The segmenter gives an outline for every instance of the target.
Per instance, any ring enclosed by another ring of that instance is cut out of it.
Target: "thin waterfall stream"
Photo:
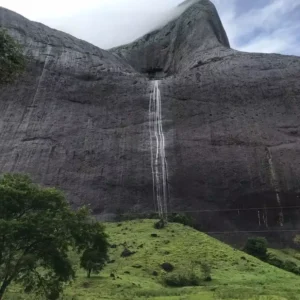
[[[162,121],[162,117],[161,94],[159,87],[160,81],[156,79],[153,83],[153,88],[152,92],[150,96],[149,111],[149,122],[150,140],[151,158],[151,162],[153,181],[153,195],[155,204],[160,218],[167,221],[168,207],[168,174],[166,157],[165,152],[165,138],[163,130]]]
[[[276,200],[279,207],[280,208],[279,221],[280,226],[282,227],[284,222],[284,218],[283,211],[281,207],[282,205],[280,195],[280,191],[279,184],[276,172],[274,167],[273,160],[271,152],[268,148],[266,148],[266,152],[268,161],[269,169],[270,169],[271,183],[275,190],[276,196]]]

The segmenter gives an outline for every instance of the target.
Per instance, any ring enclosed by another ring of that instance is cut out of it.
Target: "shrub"
[[[269,255],[267,262],[272,265],[282,269],[284,269],[284,261],[280,260],[280,259],[273,255]]]
[[[0,28],[0,83],[8,83],[14,80],[20,73],[24,71],[25,67],[25,59],[22,53],[20,45],[4,30]]]
[[[166,222],[162,219],[159,220],[159,221],[154,224],[154,228],[157,229],[161,229],[165,228],[166,224]]]
[[[210,281],[212,280],[211,273],[211,268],[209,264],[207,263],[201,263],[201,269],[204,280],[205,281]]]
[[[167,286],[174,287],[178,287],[195,286],[199,286],[201,282],[201,279],[193,272],[182,272],[177,271],[179,272],[169,273],[164,276],[164,282]]]
[[[268,256],[267,251],[268,244],[266,239],[262,237],[251,237],[253,238],[248,238],[248,239],[244,248],[244,251],[250,255],[254,256],[262,260],[266,260]]]
[[[277,257],[271,254],[271,255],[268,256],[267,262],[272,265],[279,268],[293,273],[297,275],[300,275],[300,269],[297,264],[289,260],[283,261],[281,260]]]
[[[163,263],[161,266],[162,269],[167,272],[172,272],[174,270],[174,266],[170,263],[166,262],[167,263]]]
[[[194,222],[192,218],[190,216],[183,214],[174,213],[168,216],[168,220],[169,222],[183,224],[183,225],[192,227],[194,226]]]
[[[292,262],[293,261],[286,260],[284,264],[284,269],[287,271],[291,272],[295,274],[300,275],[300,270],[296,263]]]

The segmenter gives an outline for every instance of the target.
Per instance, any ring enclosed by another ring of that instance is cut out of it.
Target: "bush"
[[[286,260],[284,264],[284,269],[287,271],[291,272],[295,274],[300,275],[300,270],[296,263],[292,262],[293,261]]]
[[[159,221],[154,224],[154,228],[157,229],[162,229],[166,227],[166,222],[162,219],[159,220]]]
[[[168,217],[168,221],[172,223],[176,223],[183,224],[183,225],[192,227],[194,226],[194,222],[192,218],[189,216],[182,214],[172,213],[174,214],[169,215]]]
[[[250,255],[254,256],[262,260],[266,260],[268,257],[267,250],[268,244],[266,239],[262,237],[251,237],[253,238],[248,238],[248,239],[244,248],[244,251]]]
[[[293,262],[288,260],[284,261],[281,260],[275,256],[271,254],[268,258],[266,262],[274,266],[287,271],[290,272],[291,272],[297,275],[300,275],[300,269],[297,264]]]
[[[199,286],[201,282],[201,279],[193,272],[173,272],[175,273],[170,273],[165,275],[164,278],[164,282],[167,286],[174,287],[178,287],[195,286]]]
[[[205,281],[210,281],[212,280],[211,273],[211,268],[209,264],[205,263],[201,263],[201,269],[204,280]]]
[[[284,269],[284,265],[285,265],[284,261],[280,260],[280,259],[273,255],[269,255],[267,262],[272,265],[282,269]]]
[[[14,80],[18,75],[24,71],[25,67],[25,59],[22,53],[20,45],[4,30],[0,28],[0,83],[8,83]]]

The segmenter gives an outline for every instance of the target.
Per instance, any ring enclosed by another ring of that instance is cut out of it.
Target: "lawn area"
[[[78,268],[76,281],[65,289],[64,300],[94,300],[98,299],[115,300],[140,300],[144,299],[159,300],[215,300],[219,299],[242,300],[300,300],[300,277],[267,264],[191,228],[178,224],[169,224],[166,228],[159,230],[153,229],[154,220],[138,220],[126,222],[106,224],[106,230],[110,237],[110,243],[112,247],[110,251],[110,262],[99,275],[93,275],[92,279],[87,279],[84,271]],[[195,287],[173,288],[163,285],[163,278],[166,273],[160,265],[164,263],[170,263],[175,267],[173,272],[182,273],[192,270],[201,277],[201,265],[204,261],[212,267],[212,282],[202,282],[200,286]],[[4,300],[38,299],[37,298],[19,295],[17,289],[10,292]],[[120,257],[125,248],[135,253],[127,257]],[[78,266],[78,258],[74,253],[72,258]]]

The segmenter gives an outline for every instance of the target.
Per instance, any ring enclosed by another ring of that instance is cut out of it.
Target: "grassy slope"
[[[78,270],[78,279],[66,290],[64,299],[73,300],[94,300],[98,299],[115,300],[120,300],[124,299],[133,300],[149,299],[154,300],[210,300],[214,299],[277,300],[281,299],[292,300],[300,299],[300,277],[276,268],[262,262],[189,227],[185,227],[179,224],[170,224],[164,230],[155,230],[153,226],[154,220],[139,220],[119,224],[107,224],[111,244],[116,244],[117,248],[111,249],[110,258],[116,262],[108,264],[100,275],[95,275],[89,280],[85,278],[85,274],[82,270]],[[177,270],[186,270],[193,267],[196,272],[201,274],[198,262],[208,262],[212,267],[212,273],[213,281],[200,287],[178,288],[163,287],[161,280],[164,273],[160,267],[163,262],[171,262]],[[120,258],[124,242],[128,248],[137,253],[127,258]],[[152,276],[153,271],[157,271],[159,276]],[[110,277],[111,272],[115,274],[116,280]],[[151,233],[156,233],[159,237],[151,237]],[[21,298],[7,297],[8,300]],[[141,268],[134,268],[138,263]]]

